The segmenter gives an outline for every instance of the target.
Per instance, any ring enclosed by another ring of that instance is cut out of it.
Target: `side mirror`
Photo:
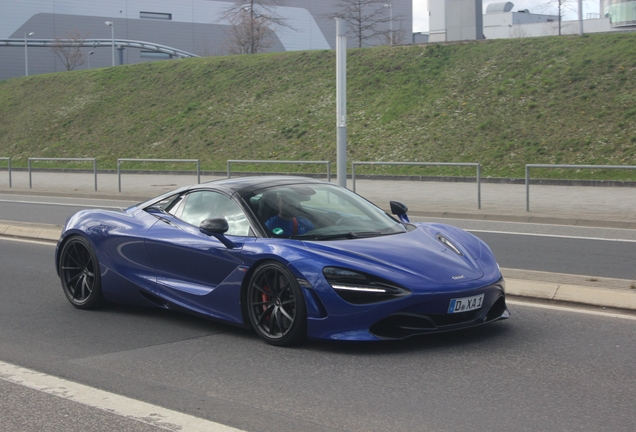
[[[202,221],[199,227],[200,231],[205,234],[216,238],[222,243],[229,249],[233,249],[237,247],[235,243],[228,239],[224,234],[229,228],[227,220],[224,218],[215,218],[213,219],[206,219]]]
[[[397,215],[401,222],[405,223],[409,223],[410,221],[407,215],[408,209],[408,207],[403,203],[395,201],[390,201],[390,207],[392,214]]]
[[[228,231],[229,227],[226,218],[215,218],[213,219],[206,219],[202,221],[199,227],[201,231],[207,234],[222,234]]]

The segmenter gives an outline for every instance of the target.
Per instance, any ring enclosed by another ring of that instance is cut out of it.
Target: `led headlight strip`
[[[387,289],[370,287],[361,287],[353,286],[339,285],[333,284],[331,285],[334,289],[339,290],[343,290],[360,292],[377,293],[385,293],[389,292]]]
[[[377,277],[346,269],[335,267],[324,267],[323,274],[335,292],[345,300],[354,304],[365,304],[376,303],[390,300],[410,294],[410,291]]]

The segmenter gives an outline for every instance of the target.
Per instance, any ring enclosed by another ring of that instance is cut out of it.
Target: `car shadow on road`
[[[390,340],[363,342],[347,341],[310,341],[304,345],[305,349],[311,349],[323,352],[332,352],[356,354],[382,355],[399,353],[418,352],[425,350],[459,349],[464,350],[471,346],[498,345],[506,340],[512,330],[511,323],[503,321],[472,328],[440,333],[414,336],[401,340]]]

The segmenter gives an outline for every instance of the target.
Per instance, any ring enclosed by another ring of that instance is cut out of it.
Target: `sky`
[[[514,4],[513,11],[528,9],[531,13],[542,14],[557,14],[557,0],[482,0],[484,12],[488,4],[504,1],[510,1]],[[428,15],[427,8],[428,0],[413,0],[413,32],[428,32]],[[574,20],[578,19],[577,10],[577,0],[563,0],[568,4],[564,11],[564,20]],[[583,2],[583,18],[585,19],[588,13],[599,13],[599,0],[588,0]],[[555,4],[545,10],[542,6],[548,3]]]

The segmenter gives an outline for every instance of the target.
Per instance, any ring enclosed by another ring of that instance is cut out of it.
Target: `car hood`
[[[451,230],[445,230],[442,225],[435,225],[418,225],[416,229],[400,234],[348,240],[326,241],[305,241],[304,246],[311,251],[333,259],[361,270],[371,271],[376,274],[382,273],[388,278],[394,279],[398,272],[439,284],[461,283],[481,278],[485,273],[474,257],[480,255],[480,250],[470,250],[453,236]],[[437,234],[442,234],[454,244],[462,252],[462,256],[450,249],[437,239]],[[480,247],[477,241],[471,248]]]

